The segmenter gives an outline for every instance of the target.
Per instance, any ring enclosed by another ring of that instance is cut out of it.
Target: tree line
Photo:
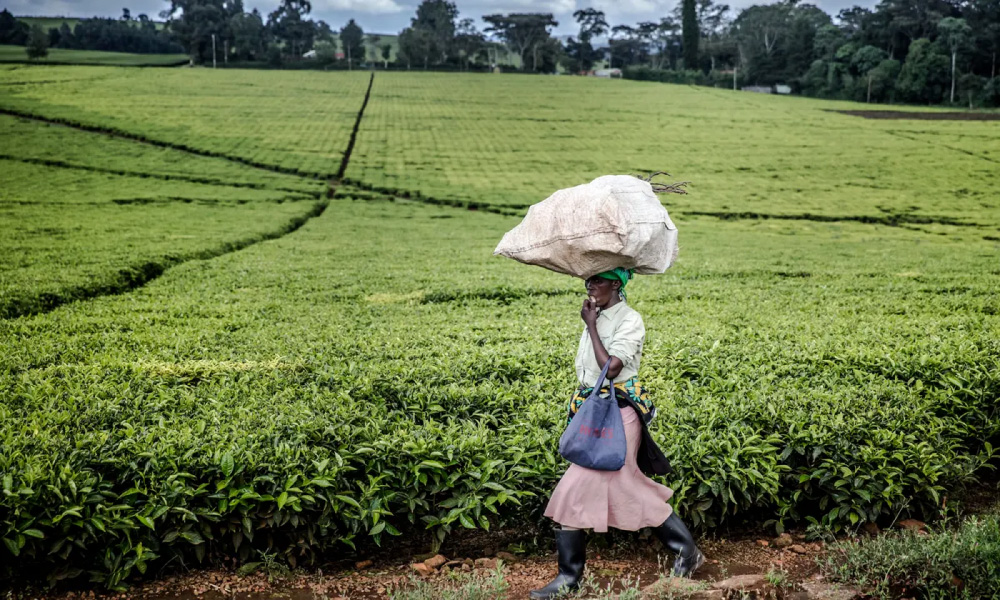
[[[573,69],[587,70],[600,53],[593,53],[588,42],[597,35],[606,34],[610,37],[605,52],[611,66],[624,68],[626,77],[688,83],[768,87],[783,83],[796,92],[817,97],[875,102],[900,102],[924,104],[965,104],[972,106],[1000,106],[1000,84],[997,80],[997,54],[1000,49],[1000,0],[883,0],[871,10],[857,6],[840,11],[835,19],[814,5],[795,0],[752,6],[737,12],[713,0],[682,0],[673,13],[657,21],[609,27],[599,10],[578,11],[579,37],[567,41],[567,56]]]
[[[28,47],[30,57],[37,58],[47,55],[47,48],[58,48],[123,52],[147,54],[171,54],[184,52],[184,47],[174,40],[170,32],[158,27],[145,13],[134,18],[126,7],[120,19],[102,18],[82,19],[71,28],[65,21],[59,27],[44,29],[39,23],[31,27],[18,20],[7,10],[0,11],[0,44],[24,45]]]
[[[430,69],[489,70],[504,62],[528,73],[589,73],[597,66],[623,69],[625,77],[715,85],[766,86],[785,84],[795,92],[813,96],[877,102],[940,103],[1000,106],[1000,85],[997,81],[997,53],[1000,48],[1000,0],[882,0],[872,10],[856,6],[839,12],[835,17],[802,0],[781,0],[736,11],[714,0],[680,0],[674,10],[656,20],[610,26],[603,12],[590,7],[573,13],[577,33],[563,42],[551,34],[558,23],[550,13],[484,14],[485,28],[480,32],[473,19],[461,18],[454,1],[424,0],[395,42],[365,33],[352,18],[336,32],[324,21],[310,19],[310,0],[283,0],[266,18],[255,9],[246,13],[242,0],[171,0],[170,7],[159,15],[166,23],[161,31],[143,15],[133,21],[126,10],[121,19],[86,19],[71,31],[65,26],[47,32],[47,42],[58,47],[149,52],[183,49],[195,65],[209,62],[353,68],[359,66]],[[0,43],[25,43],[31,35],[14,19],[0,12]]]

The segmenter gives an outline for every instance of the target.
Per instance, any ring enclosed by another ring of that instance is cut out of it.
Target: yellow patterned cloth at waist
[[[647,392],[637,381],[635,376],[623,382],[618,382],[613,385],[616,389],[626,393],[636,403],[643,415],[643,420],[648,423],[655,414],[655,408],[648,396]],[[593,391],[592,387],[576,389],[568,405],[568,420],[572,419],[583,403]],[[603,385],[600,391],[603,396],[610,393],[608,385]]]

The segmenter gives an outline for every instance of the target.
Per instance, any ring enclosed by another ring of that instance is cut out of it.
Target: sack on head
[[[557,191],[545,200],[530,207],[522,222],[503,237],[494,253],[528,264],[544,267],[557,272],[584,278],[619,267],[633,269],[640,274],[660,274],[671,266],[678,254],[677,230],[650,183],[634,176],[611,175],[600,177],[589,183]]]

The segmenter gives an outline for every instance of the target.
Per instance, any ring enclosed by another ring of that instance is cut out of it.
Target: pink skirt
[[[592,529],[596,532],[605,532],[611,527],[622,530],[636,531],[642,528],[659,526],[671,515],[672,507],[666,502],[673,496],[673,490],[655,482],[643,474],[637,466],[636,458],[641,439],[641,425],[635,412],[631,407],[620,408],[626,433],[627,449],[625,465],[619,471],[599,471],[571,464],[558,483],[551,496],[544,515],[565,527],[580,529]]]

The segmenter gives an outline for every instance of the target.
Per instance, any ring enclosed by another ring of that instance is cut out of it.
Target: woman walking
[[[553,492],[544,514],[560,525],[556,532],[556,545],[558,553],[558,574],[547,586],[531,592],[532,599],[547,599],[580,586],[585,564],[586,528],[605,533],[609,527],[633,531],[649,526],[661,542],[677,555],[673,567],[674,576],[688,577],[706,560],[686,527],[667,502],[674,495],[672,490],[651,480],[641,471],[654,471],[665,462],[649,435],[645,425],[655,416],[655,410],[637,380],[645,333],[642,317],[626,303],[625,287],[633,271],[619,268],[589,278],[585,281],[589,297],[584,302],[581,315],[586,327],[579,344],[575,365],[580,387],[569,403],[569,417],[573,416],[593,390],[603,366],[611,359],[608,377],[614,381],[626,435],[627,449],[625,464],[619,471],[599,471],[571,464]]]

